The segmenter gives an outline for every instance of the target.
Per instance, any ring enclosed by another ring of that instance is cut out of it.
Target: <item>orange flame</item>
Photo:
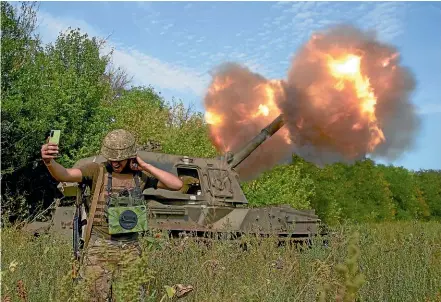
[[[206,111],[205,118],[205,119],[208,124],[215,125],[219,125],[221,124],[223,119],[222,120],[222,115],[214,113],[215,112]]]
[[[245,127],[250,124],[255,124],[264,127],[281,113],[276,103],[276,98],[284,96],[283,87],[280,80],[273,80],[257,84],[251,89],[255,97],[252,103],[248,104],[240,103],[236,105],[234,110],[238,113],[239,118],[233,122],[239,124]],[[210,131],[216,146],[221,147],[223,152],[228,151],[219,134],[222,133],[222,128],[227,126],[227,118],[222,112],[221,107],[206,107],[205,118],[206,123],[210,125]],[[208,93],[214,96],[220,96],[223,91],[228,89],[236,83],[229,77],[215,77],[208,91]],[[282,129],[281,134],[286,143],[291,144],[290,134],[286,129]]]
[[[251,115],[252,119],[260,116],[270,117],[274,118],[281,113],[277,106],[275,100],[278,94],[282,93],[282,88],[279,81],[270,81],[270,82],[258,85],[253,90],[257,92],[264,98],[264,102],[259,104],[256,113]]]
[[[264,102],[259,104],[254,114],[250,114],[245,118],[253,118],[261,116],[269,117],[268,116],[275,118],[280,112],[275,102],[277,95],[283,93],[283,89],[280,81],[274,80],[267,83],[260,84],[254,87],[254,91],[258,92],[264,100]],[[216,77],[211,85],[209,89],[209,94],[215,94],[221,91],[226,89],[233,84],[233,80],[227,76],[225,80]],[[216,113],[207,108],[205,115],[205,119],[207,123],[213,125],[217,125],[221,123],[223,119],[222,114]]]
[[[387,121],[397,118],[394,114],[400,110],[401,99],[408,101],[407,92],[413,89],[414,81],[407,71],[399,66],[397,60],[398,54],[396,49],[373,39],[357,29],[350,26],[339,26],[316,34],[293,56],[286,80],[269,80],[239,64],[229,63],[223,65],[215,75],[204,100],[211,139],[218,151],[237,150],[283,112],[285,126],[243,162],[240,169],[241,177],[246,177],[264,170],[291,156],[293,151],[313,162],[323,164],[338,161],[354,161],[364,157],[371,152],[384,155],[395,144],[394,139],[396,123]],[[379,145],[386,141],[384,133],[388,133],[390,142],[380,149]],[[402,108],[413,117],[412,109]],[[412,129],[416,124],[416,119],[412,119]]]
[[[377,102],[377,99],[370,85],[369,79],[361,74],[361,57],[353,54],[347,54],[341,58],[335,59],[328,55],[328,65],[331,75],[338,80],[335,86],[336,89],[340,91],[345,88],[345,83],[348,82],[354,86],[357,98],[360,103],[360,112],[367,118],[370,131],[371,129],[371,139],[368,144],[369,151],[374,150],[376,146],[385,140],[384,134],[381,129],[379,129],[375,113],[375,106]],[[353,130],[358,130],[362,128],[359,122],[352,127]]]
[[[268,116],[269,114],[269,109],[267,105],[259,104],[259,113],[263,114],[264,116]]]

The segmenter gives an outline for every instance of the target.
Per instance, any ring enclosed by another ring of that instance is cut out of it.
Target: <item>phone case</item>
[[[49,141],[51,143],[59,144],[60,136],[61,131],[59,130],[51,130]]]

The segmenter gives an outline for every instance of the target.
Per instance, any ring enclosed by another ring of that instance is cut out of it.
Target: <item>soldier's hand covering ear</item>
[[[145,162],[137,156],[137,158],[130,159],[130,169],[134,171],[142,171],[143,169],[143,164],[145,164]]]

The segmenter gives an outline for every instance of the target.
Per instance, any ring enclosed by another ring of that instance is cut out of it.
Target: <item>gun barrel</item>
[[[284,126],[283,114],[280,114],[277,118],[273,120],[270,124],[261,130],[261,132],[250,141],[249,141],[247,145],[234,155],[229,163],[232,168],[235,168],[259,146],[267,139],[276,133],[278,130]]]
[[[79,259],[80,254],[79,253],[79,223],[78,210],[77,208],[73,221],[73,250],[75,259]]]

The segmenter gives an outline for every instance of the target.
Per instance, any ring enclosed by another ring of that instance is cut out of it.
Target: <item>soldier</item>
[[[137,155],[135,139],[133,135],[127,131],[119,129],[107,134],[102,143],[101,152],[102,156],[107,159],[107,163],[101,164],[93,162],[78,168],[67,169],[58,163],[54,159],[58,153],[58,145],[50,143],[44,144],[41,149],[41,156],[51,175],[59,182],[72,182],[85,183],[91,187],[91,203],[84,206],[89,210],[80,275],[92,287],[89,292],[91,296],[88,301],[115,301],[111,291],[112,280],[115,276],[116,269],[120,268],[123,257],[138,257],[141,253],[138,242],[138,233],[109,234],[108,218],[106,220],[106,208],[110,199],[120,195],[128,194],[142,199],[141,188],[145,189],[150,187],[174,190],[180,190],[184,184],[177,176],[157,168],[145,162]]]

